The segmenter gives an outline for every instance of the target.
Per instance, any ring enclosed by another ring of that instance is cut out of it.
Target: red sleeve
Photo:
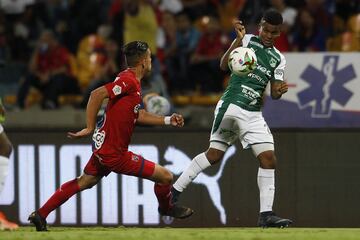
[[[134,89],[134,81],[133,81],[129,78],[121,77],[117,77],[114,82],[109,83],[105,85],[109,95],[110,100],[111,99],[121,96],[126,95]]]
[[[60,65],[69,65],[69,53],[66,48],[62,47],[60,47],[57,53],[58,53],[58,56],[55,56],[58,58],[59,64]]]

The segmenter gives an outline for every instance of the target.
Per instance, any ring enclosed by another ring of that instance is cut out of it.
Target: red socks
[[[46,219],[50,212],[51,212],[60,206],[64,203],[72,196],[80,191],[80,188],[77,182],[76,178],[72,180],[65,183],[58,189],[56,191],[48,200],[38,211],[38,212],[42,218]]]
[[[60,206],[68,200],[72,196],[80,191],[80,188],[77,182],[77,179],[74,179],[65,183],[58,189],[56,191],[48,200],[38,211],[38,212],[42,218],[46,219],[50,212],[51,212]],[[159,203],[159,207],[161,211],[166,212],[172,207],[171,200],[171,185],[166,185],[154,184],[154,191]]]
[[[171,197],[171,189],[172,185],[162,185],[155,183],[154,187],[154,191],[159,203],[159,205],[160,211],[165,212],[167,212],[172,206],[171,201],[170,203]]]

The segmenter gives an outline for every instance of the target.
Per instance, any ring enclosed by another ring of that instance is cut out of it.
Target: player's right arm
[[[107,98],[112,99],[120,97],[126,94],[134,88],[134,82],[130,79],[125,77],[121,78],[118,76],[115,81],[104,85],[92,91],[87,105],[86,112],[86,128],[82,129],[82,130],[75,133],[69,132],[68,135],[69,138],[81,138],[92,134],[95,129],[96,125],[96,121],[98,112],[102,104],[103,100]]]
[[[83,129],[75,133],[71,132],[68,132],[68,137],[71,138],[80,138],[85,137],[93,133],[94,130],[96,126],[96,120],[98,112],[102,104],[103,100],[109,97],[108,89],[104,86],[102,86],[92,91],[87,105],[86,112],[86,128]]]
[[[245,28],[242,23],[242,21],[236,20],[234,20],[233,23],[234,28],[237,36],[232,43],[226,52],[225,52],[220,61],[220,68],[225,71],[228,69],[228,59],[230,54],[232,50],[238,47],[242,46],[242,39],[244,38],[245,34]]]

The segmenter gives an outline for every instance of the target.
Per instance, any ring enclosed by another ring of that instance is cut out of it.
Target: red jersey
[[[55,47],[44,52],[40,52],[37,56],[38,71],[42,72],[42,73],[54,70],[59,68],[65,65],[65,66],[69,67],[68,68],[70,74],[70,54],[68,50],[64,47],[60,46],[55,46]]]
[[[215,35],[205,33],[200,39],[197,46],[196,50],[195,50],[197,54],[210,57],[217,56],[222,53],[223,53],[224,49],[224,44],[222,41],[222,37],[220,33]]]
[[[102,118],[97,123],[96,129],[93,135],[93,152],[108,157],[117,157],[127,151],[131,138],[138,114],[141,101],[141,92],[140,83],[136,78],[135,73],[128,69],[118,74],[114,82],[109,83],[105,85],[109,95],[109,101],[107,105],[106,110]]]

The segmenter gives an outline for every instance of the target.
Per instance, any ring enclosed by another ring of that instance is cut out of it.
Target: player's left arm
[[[184,124],[184,120],[181,114],[174,113],[170,116],[164,116],[158,115],[151,113],[148,112],[143,109],[142,108],[139,112],[138,118],[137,119],[137,123],[141,124],[150,125],[171,125],[177,127],[182,127]]]
[[[280,56],[280,61],[279,65],[275,68],[274,72],[274,76],[272,80],[271,81],[271,95],[272,99],[280,99],[282,95],[288,91],[288,85],[284,80],[284,73],[286,62],[285,58],[281,53]]]
[[[288,91],[288,84],[284,81],[277,80],[273,80],[272,82],[271,80],[271,95],[272,99],[280,99],[282,95]]]

